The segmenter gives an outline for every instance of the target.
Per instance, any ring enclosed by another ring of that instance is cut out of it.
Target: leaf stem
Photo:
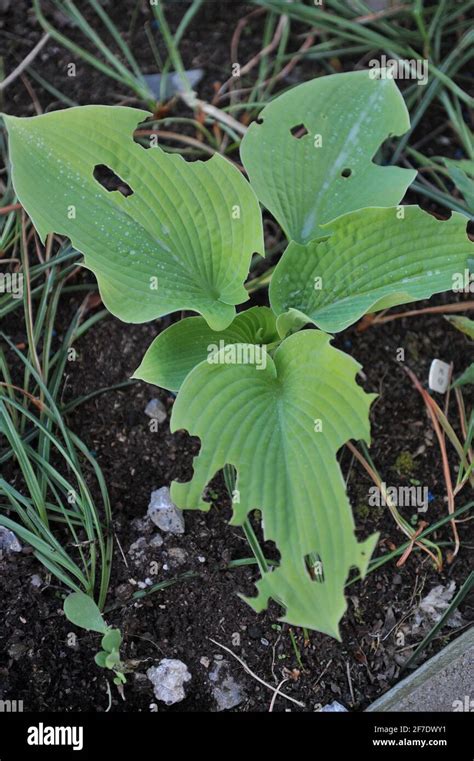
[[[263,552],[256,535],[248,517],[242,525],[245,536],[259,567],[260,572],[262,576],[269,571],[269,566]],[[225,482],[227,490],[231,499],[235,486],[235,470],[233,466],[226,464],[223,469]]]

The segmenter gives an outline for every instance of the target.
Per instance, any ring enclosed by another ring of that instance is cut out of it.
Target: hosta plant
[[[104,305],[117,317],[128,322],[144,322],[181,310],[199,313],[176,322],[156,337],[134,376],[178,393],[171,419],[171,430],[185,429],[202,441],[190,483],[172,483],[172,498],[180,508],[208,510],[203,494],[207,484],[226,464],[236,469],[232,524],[242,524],[252,509],[261,510],[265,538],[275,542],[281,556],[278,567],[262,574],[256,596],[247,601],[260,612],[272,597],[284,608],[283,620],[339,637],[339,623],[346,607],[343,588],[353,566],[364,576],[377,541],[375,534],[359,542],[336,454],[349,439],[370,441],[369,410],[375,395],[365,393],[355,380],[360,364],[331,345],[331,336],[373,311],[424,298],[451,288],[454,273],[464,272],[470,252],[465,217],[456,213],[442,222],[417,207],[399,205],[415,173],[411,170],[377,164],[373,158],[386,138],[403,134],[409,127],[409,117],[401,95],[392,79],[375,78],[367,70],[323,77],[292,88],[266,106],[241,141],[241,158],[250,181],[218,153],[207,161],[188,162],[157,147],[145,148],[133,140],[134,129],[149,113],[125,107],[92,106],[73,108],[27,119],[6,116],[14,187],[43,240],[50,231],[67,236],[84,256],[84,265],[95,273]],[[289,242],[273,273],[269,293],[269,305],[236,312],[236,306],[249,300],[245,284],[253,254],[265,255],[260,203],[276,218]],[[132,190],[129,195],[107,190],[95,177],[96,167],[105,165]]]

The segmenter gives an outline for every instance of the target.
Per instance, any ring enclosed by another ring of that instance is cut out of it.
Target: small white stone
[[[347,712],[347,709],[341,704],[337,701],[334,700],[329,704],[324,705],[323,707],[319,709],[319,712]]]
[[[211,685],[211,691],[216,702],[218,711],[229,710],[236,707],[243,701],[245,696],[242,687],[233,677],[230,672],[230,665],[227,661],[214,659],[213,669],[209,672],[209,678]]]
[[[0,552],[11,553],[16,553],[21,552],[22,548],[20,543],[14,533],[10,530],[4,527],[0,526]]]
[[[167,413],[166,409],[161,400],[155,398],[149,401],[145,409],[145,414],[149,417],[158,421],[159,424],[165,421],[167,417]]]
[[[184,686],[192,677],[186,665],[182,661],[175,659],[162,659],[158,665],[147,670],[147,676],[154,686],[154,692],[156,699],[162,701],[168,705],[172,705],[183,700],[186,696]]]
[[[147,541],[145,537],[141,537],[131,544],[128,553],[130,556],[138,560],[143,557],[147,546]]]
[[[178,547],[170,547],[168,550],[168,557],[170,561],[171,565],[176,566],[182,565],[186,563],[187,559],[187,555],[186,551],[182,548]]]
[[[170,497],[170,491],[168,487],[163,487],[152,492],[147,514],[151,519],[155,525],[163,531],[175,534],[183,534],[185,530],[185,526],[183,513],[172,501]]]

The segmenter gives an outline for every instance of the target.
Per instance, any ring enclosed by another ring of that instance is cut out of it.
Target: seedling
[[[68,620],[75,625],[86,630],[98,632],[103,635],[101,643],[102,649],[95,656],[95,662],[100,667],[112,671],[114,675],[113,683],[120,687],[127,682],[123,671],[124,667],[120,657],[120,648],[122,641],[122,636],[120,630],[107,625],[98,607],[92,598],[81,592],[73,592],[64,600],[64,612]]]
[[[233,491],[233,524],[245,525],[249,512],[260,509],[266,539],[276,542],[281,558],[277,568],[262,567],[257,596],[246,601],[258,612],[273,598],[285,609],[284,621],[339,637],[339,622],[345,611],[344,585],[353,566],[364,576],[378,539],[375,534],[359,542],[336,453],[350,439],[370,441],[369,410],[375,395],[366,393],[355,381],[360,364],[331,345],[331,337],[367,314],[450,290],[455,274],[465,271],[472,247],[466,235],[466,216],[456,213],[442,222],[417,207],[399,205],[416,172],[398,167],[377,165],[372,159],[387,136],[404,134],[410,127],[407,109],[394,81],[360,71],[318,78],[287,91],[264,108],[241,142],[241,157],[251,183],[219,153],[206,162],[188,162],[155,146],[147,150],[133,141],[133,131],[149,112],[121,107],[91,106],[68,109],[28,119],[7,116],[14,189],[43,239],[50,232],[66,235],[84,256],[84,265],[95,272],[105,306],[121,320],[140,323],[183,310],[198,312],[158,334],[134,376],[178,393],[171,419],[171,430],[185,429],[202,440],[190,483],[172,483],[171,496],[180,508],[209,510],[202,493],[215,474],[225,466],[238,474]],[[271,277],[268,307],[253,307],[236,315],[235,306],[249,299],[245,283],[253,254],[264,254],[262,218],[259,201],[272,213],[289,241]],[[110,192],[93,176],[96,167],[106,165],[133,192],[126,197],[117,190]]]

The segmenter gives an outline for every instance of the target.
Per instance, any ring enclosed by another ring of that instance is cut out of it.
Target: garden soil
[[[182,432],[171,435],[168,426],[174,395],[139,382],[95,397],[67,416],[68,425],[84,440],[102,468],[110,490],[116,543],[107,621],[123,631],[127,682],[122,696],[92,660],[98,646],[98,635],[78,633],[76,641],[68,635],[74,630],[62,613],[63,591],[27,549],[0,559],[0,699],[23,700],[26,711],[217,711],[211,675],[215,660],[224,659],[229,673],[240,686],[241,702],[233,711],[268,711],[273,693],[251,676],[235,658],[210,640],[230,648],[256,675],[274,687],[286,677],[283,691],[304,704],[304,709],[278,697],[273,710],[312,711],[335,700],[350,710],[362,710],[399,678],[401,667],[422,637],[414,622],[419,601],[434,587],[454,582],[458,588],[468,576],[472,539],[471,522],[459,523],[461,550],[451,563],[452,533],[449,524],[429,538],[441,544],[445,563],[437,572],[427,554],[414,550],[400,568],[394,560],[347,588],[348,608],[341,625],[341,642],[315,632],[304,633],[278,621],[281,611],[276,604],[257,616],[238,595],[254,595],[258,571],[255,565],[232,566],[232,561],[252,557],[241,528],[227,525],[232,511],[220,476],[208,487],[209,513],[186,511],[184,535],[163,535],[163,545],[132,554],[129,547],[147,533],[143,523],[152,491],[192,475],[192,458],[199,450],[199,441]],[[425,383],[432,358],[453,362],[457,374],[474,360],[468,339],[450,327],[439,313],[398,320],[360,332],[357,326],[343,332],[333,344],[354,356],[363,366],[358,380],[366,390],[379,395],[372,407],[372,457],[387,484],[410,485],[414,480],[429,487],[431,502],[423,519],[432,522],[447,514],[447,502],[439,449],[420,396],[403,370],[406,365]],[[108,316],[77,342],[77,361],[68,363],[63,392],[63,402],[130,378],[152,339],[171,322],[169,317],[146,325],[128,325]],[[203,66],[207,72],[200,93],[211,98],[215,83],[228,77],[230,38],[238,21],[250,8],[242,3],[207,3],[182,44],[183,59],[188,67]],[[79,103],[117,103],[121,88],[78,62],[78,76],[71,80],[64,72],[71,55],[51,41],[35,63],[37,72]],[[369,477],[345,448],[340,454],[360,539],[375,531],[380,533],[377,556],[385,554],[406,540],[387,509],[368,506]],[[170,707],[157,702],[145,671],[164,657],[184,660],[192,676],[185,701]],[[8,12],[8,34],[0,24],[7,72],[13,68],[41,36],[26,2],[14,2]],[[456,630],[444,627],[422,658],[432,654],[473,619],[473,599],[464,600]],[[31,95],[18,83],[2,106],[16,115],[34,114]],[[153,72],[140,13],[131,43],[145,72]],[[144,409],[151,398],[161,399],[169,417],[152,433]],[[73,298],[60,308],[56,340],[59,344],[79,301]],[[148,578],[154,583],[175,579],[175,584],[137,600],[132,597]],[[258,19],[251,26],[258,39],[243,35],[242,58],[246,60],[257,48],[261,33]],[[1,327],[17,344],[25,341],[24,326],[10,317]],[[43,109],[60,107],[45,90],[29,78]],[[121,30],[129,29],[127,14],[116,3],[108,9]],[[293,71],[293,82],[321,73],[306,66]],[[469,298],[450,294],[431,299],[430,306]],[[430,149],[435,155],[451,149],[434,142]],[[268,558],[279,558],[276,547],[264,545]],[[429,118],[430,131],[438,117],[435,107]],[[411,521],[413,508],[401,508],[402,514]],[[450,419],[457,420],[455,402],[451,402]],[[169,18],[174,29],[182,11]],[[404,363],[396,360],[401,347],[405,352]],[[469,499],[462,491],[457,507]],[[258,514],[251,517],[258,532]],[[65,28],[65,33],[78,36],[74,29]],[[11,465],[5,477],[15,477]],[[90,277],[80,273],[77,283]],[[254,303],[265,303],[263,295]]]

